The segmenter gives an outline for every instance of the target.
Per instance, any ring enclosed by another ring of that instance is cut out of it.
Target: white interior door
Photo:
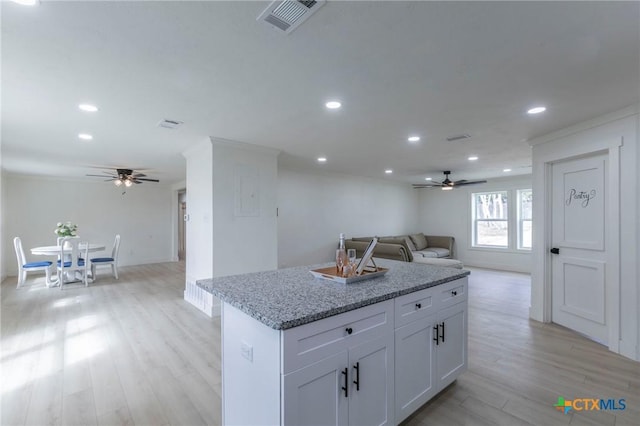
[[[606,305],[606,286],[607,248],[605,242],[605,235],[607,231],[607,154],[600,154],[592,156],[552,164],[553,193],[552,198],[552,321],[584,334],[604,344],[608,344],[608,331]]]

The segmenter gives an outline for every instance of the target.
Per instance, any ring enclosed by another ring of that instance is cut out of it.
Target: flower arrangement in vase
[[[58,222],[54,233],[60,237],[73,237],[78,236],[76,232],[78,227],[77,225],[70,222],[62,223],[63,222]]]

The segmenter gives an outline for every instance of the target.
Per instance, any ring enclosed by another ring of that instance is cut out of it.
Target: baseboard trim
[[[628,358],[636,361],[640,361],[640,354],[638,350],[638,346],[631,342],[631,343],[627,340],[619,340],[619,354]]]
[[[523,273],[527,274],[531,274],[531,271],[525,268],[521,268],[513,265],[508,264],[496,263],[490,263],[470,261],[466,261],[462,259],[460,259],[463,263],[466,266],[482,268],[498,270],[503,271]]]

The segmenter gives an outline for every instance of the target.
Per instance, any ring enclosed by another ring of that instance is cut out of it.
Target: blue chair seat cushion
[[[113,258],[109,257],[105,257],[103,258],[90,258],[91,262],[95,263],[104,262],[113,262],[114,260]]]
[[[79,259],[78,262],[78,266],[84,266],[85,264],[84,259]],[[71,261],[68,261],[64,262],[64,267],[66,268],[71,267]],[[59,259],[57,262],[57,266],[59,267],[61,266],[61,262]]]
[[[39,262],[30,262],[23,265],[23,268],[30,268],[47,267],[52,265],[52,262],[50,261],[41,261]]]

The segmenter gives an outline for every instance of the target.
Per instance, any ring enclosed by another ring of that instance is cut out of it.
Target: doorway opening
[[[177,217],[178,223],[178,260],[183,262],[186,258],[186,225],[187,205],[186,194],[186,190],[178,191],[178,213]]]

